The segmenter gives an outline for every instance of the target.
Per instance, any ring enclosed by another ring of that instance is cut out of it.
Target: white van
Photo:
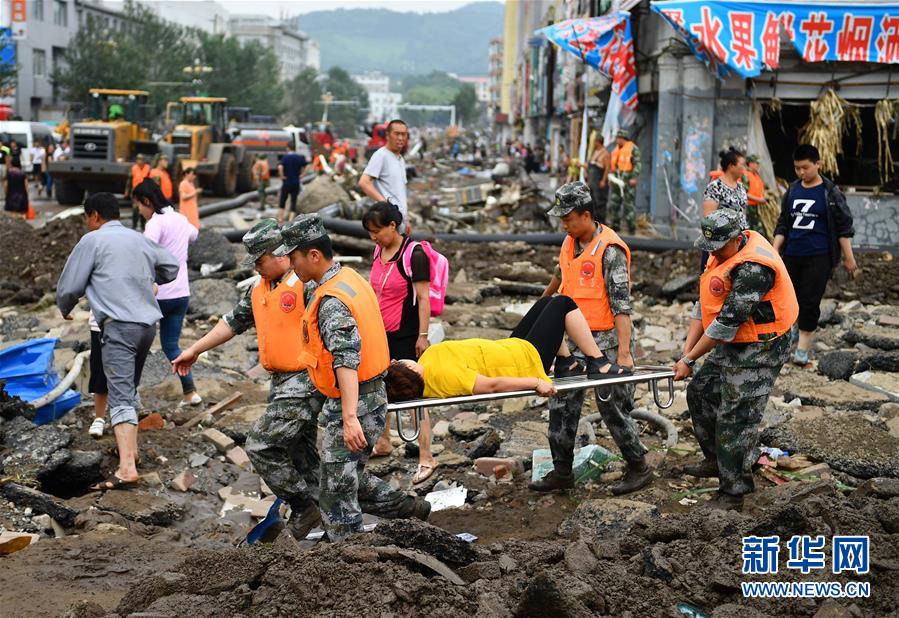
[[[0,134],[9,146],[9,141],[16,141],[19,145],[22,152],[21,161],[23,171],[27,174],[32,173],[31,149],[38,143],[48,144],[54,142],[52,131],[49,126],[39,122],[17,121],[0,121]]]

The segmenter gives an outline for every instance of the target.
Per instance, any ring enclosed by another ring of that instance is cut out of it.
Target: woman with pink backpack
[[[391,360],[416,360],[429,345],[428,334],[430,318],[442,312],[448,276],[448,264],[446,258],[432,249],[428,242],[417,242],[399,232],[403,222],[399,207],[387,202],[377,202],[365,213],[362,223],[375,245],[370,282],[377,296],[386,331]],[[412,483],[417,484],[429,479],[438,465],[431,452],[431,429],[430,420],[426,412],[421,428],[419,439],[419,464]],[[389,455],[393,448],[390,442],[389,430],[387,426],[373,449],[372,457]]]

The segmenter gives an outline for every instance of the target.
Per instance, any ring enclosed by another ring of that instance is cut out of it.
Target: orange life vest
[[[747,169],[744,176],[748,179],[748,194],[761,195],[764,197],[765,191],[765,187],[764,183],[758,174],[752,171]],[[748,204],[754,206],[759,206],[762,202],[748,198]]]
[[[340,398],[340,393],[333,365],[333,355],[325,348],[319,328],[318,317],[320,302],[327,296],[333,296],[345,304],[350,310],[356,322],[361,341],[360,364],[357,369],[359,384],[372,379],[387,371],[390,361],[386,333],[376,296],[369,283],[355,271],[346,267],[341,267],[337,274],[318,288],[304,314],[302,327],[304,347],[303,359],[313,383],[320,392],[329,398]]]
[[[148,176],[153,179],[158,183],[163,194],[167,199],[171,200],[173,196],[173,185],[170,176],[165,170],[153,169]]]
[[[634,145],[633,141],[626,141],[625,145],[621,147],[616,146],[611,155],[611,171],[614,173],[627,173],[633,170],[632,156]]]
[[[572,298],[584,315],[592,331],[604,331],[613,329],[615,325],[614,318],[608,298],[603,269],[603,254],[611,244],[622,248],[626,255],[629,269],[631,257],[629,248],[613,229],[607,226],[602,226],[600,232],[578,257],[574,256],[575,239],[568,236],[563,243],[560,255],[562,282],[558,292]]]
[[[145,178],[149,177],[152,168],[148,165],[141,166],[134,164],[131,169],[131,183],[132,189],[142,182]]]
[[[290,272],[273,289],[267,280],[261,279],[256,283],[251,293],[251,300],[257,336],[260,362],[267,371],[280,373],[300,372],[305,366],[302,360],[303,342],[300,334],[304,310],[303,283],[295,273]]]
[[[759,233],[752,231],[744,231],[747,241],[740,251],[729,259],[720,263],[714,254],[710,255],[705,271],[700,279],[700,300],[703,328],[707,328],[720,312],[726,299],[732,288],[731,271],[737,266],[745,262],[754,262],[771,268],[775,273],[775,281],[770,291],[762,298],[762,302],[770,303],[774,311],[774,319],[771,323],[756,324],[752,316],[740,326],[732,343],[751,343],[772,338],[765,335],[779,336],[790,330],[798,316],[799,306],[793,285],[783,261],[771,244]]]

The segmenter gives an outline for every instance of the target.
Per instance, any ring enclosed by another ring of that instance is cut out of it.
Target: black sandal
[[[560,356],[556,356],[553,368],[553,378],[558,379],[584,375],[584,368],[579,360],[573,356],[564,357]]]
[[[621,366],[614,362],[604,355],[597,357],[587,357],[587,371],[588,379],[593,380],[597,380],[614,377],[628,376],[634,374],[631,368]],[[600,369],[607,366],[609,368],[605,371],[600,371]]]
[[[113,490],[126,490],[137,485],[140,480],[128,481],[120,478],[113,474],[105,480],[90,486],[90,491],[95,492],[103,492]]]

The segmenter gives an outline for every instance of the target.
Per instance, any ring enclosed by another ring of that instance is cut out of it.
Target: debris
[[[184,470],[171,480],[170,485],[172,488],[182,492],[187,492],[196,480],[196,477],[188,470]]]
[[[468,458],[473,460],[484,457],[491,457],[498,451],[502,441],[497,431],[490,429],[474,440],[466,449],[465,453]]]
[[[848,380],[854,372],[859,360],[860,356],[859,352],[854,350],[837,350],[820,355],[818,359],[818,372],[833,380]]]
[[[849,379],[850,383],[887,397],[894,402],[899,402],[899,374],[893,373],[865,371],[854,375]]]
[[[208,456],[199,453],[195,453],[190,456],[188,462],[189,466],[193,468],[200,467],[204,466],[209,460]]]
[[[13,482],[9,482],[2,485],[2,492],[5,498],[21,508],[29,507],[38,512],[48,514],[65,527],[71,527],[74,523],[75,518],[78,514],[77,510],[69,506],[66,502],[37,490]]]
[[[439,491],[432,491],[425,496],[425,500],[431,504],[431,511],[436,512],[447,509],[460,507],[465,504],[468,491],[464,486],[454,484],[451,488]]]
[[[165,421],[161,414],[157,412],[155,412],[148,415],[139,421],[138,426],[138,431],[145,431],[161,429],[165,428]]]
[[[608,463],[618,458],[608,450],[598,445],[589,445],[575,450],[572,470],[576,483],[583,483],[589,480],[598,479],[605,470]],[[532,455],[532,462],[531,481],[537,481],[546,476],[553,468],[552,455],[549,449],[536,449]]]
[[[513,475],[523,474],[524,470],[519,460],[511,458],[487,457],[481,457],[474,460],[474,466],[478,473],[486,477],[490,477],[492,475],[496,475],[497,469],[504,469],[508,475]]]
[[[881,314],[877,320],[877,325],[886,327],[899,328],[899,316],[890,315],[886,314]]]
[[[450,423],[446,420],[440,420],[432,426],[432,435],[434,438],[443,439],[449,435],[449,429]]]
[[[466,440],[471,440],[476,438],[487,432],[490,428],[487,424],[476,420],[453,420],[449,426],[449,432],[461,439]]]
[[[231,243],[220,233],[209,227],[203,227],[199,232],[197,239],[189,245],[188,254],[188,269],[199,272],[204,264],[221,264],[221,270],[232,270],[238,265]],[[191,297],[195,296],[197,292],[196,285],[200,282],[196,281],[192,283]]]
[[[0,534],[0,555],[6,555],[11,554],[26,548],[31,544],[38,541],[41,535],[21,532],[3,531]]]
[[[376,547],[375,550],[381,558],[406,558],[428,568],[452,583],[461,586],[466,583],[452,569],[432,556],[416,551],[394,547]]]
[[[188,421],[184,423],[183,427],[192,427],[202,422],[207,418],[213,418],[219,412],[234,404],[242,397],[242,393],[240,391],[236,391],[216,404],[204,411],[199,413]]]
[[[591,537],[603,538],[612,536],[629,528],[632,523],[638,520],[645,520],[658,516],[658,507],[648,503],[617,498],[589,499],[580,503],[572,515],[561,523],[558,530],[559,534],[563,536],[571,536],[579,531]]]
[[[248,468],[250,465],[250,461],[246,453],[242,447],[236,446],[227,451],[225,455],[230,462],[243,468]]]
[[[231,280],[206,278],[197,280],[191,282],[191,292],[188,310],[188,314],[192,319],[205,318],[212,316],[221,316],[231,311],[239,300],[240,294]]]
[[[234,447],[235,445],[234,441],[219,430],[212,428],[208,428],[201,433],[202,437],[213,444],[220,453],[225,453]]]

